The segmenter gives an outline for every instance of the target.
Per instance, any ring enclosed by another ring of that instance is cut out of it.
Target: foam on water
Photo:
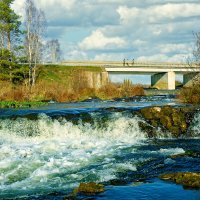
[[[193,122],[190,128],[190,131],[192,131],[192,135],[195,137],[200,137],[200,112],[198,112],[194,117]]]
[[[162,149],[162,147],[159,151],[159,153],[166,155],[174,155],[184,153],[186,152],[181,148],[176,148]]]
[[[124,116],[119,113],[115,113],[107,123],[105,127],[100,127],[94,124],[84,123],[79,123],[76,125],[64,119],[62,121],[54,120],[45,115],[40,115],[39,120],[31,120],[23,118],[18,118],[14,120],[6,119],[0,121],[0,175],[0,197],[10,197],[10,192],[20,196],[24,194],[36,194],[41,192],[41,187],[43,192],[54,190],[66,190],[75,186],[80,182],[87,181],[107,181],[116,177],[116,173],[128,170],[136,171],[135,161],[127,163],[122,163],[115,159],[115,156],[120,156],[122,149],[133,146],[140,142],[146,138],[146,134],[141,131],[138,125],[139,118]]]
[[[166,156],[185,152],[183,148],[170,148],[160,147],[156,150],[148,150],[140,151],[146,156],[135,157],[132,155],[137,155],[140,147],[147,138],[147,134],[141,131],[139,127],[139,122],[143,120],[136,116],[115,112],[102,126],[98,120],[93,123],[84,123],[80,121],[77,123],[73,123],[65,119],[53,119],[44,114],[40,115],[37,120],[31,120],[26,118],[8,119],[0,119],[0,197],[6,198],[19,197],[26,195],[46,194],[53,191],[64,191],[66,192],[75,187],[81,182],[89,181],[102,182],[117,178],[119,173],[137,171],[137,164],[150,159],[152,154],[157,154]],[[196,114],[194,121],[193,130],[197,136],[200,132],[200,114]],[[173,160],[166,158],[163,164],[173,164]],[[92,112],[92,118],[97,117]],[[158,136],[162,138],[162,133]]]

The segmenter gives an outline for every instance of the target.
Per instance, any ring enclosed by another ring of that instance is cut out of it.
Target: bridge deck
[[[157,67],[155,68],[160,67],[158,68],[162,67],[166,68],[168,67],[172,68],[181,67],[185,67],[183,68],[190,66],[186,63],[179,63],[161,62],[139,62],[135,61],[134,64],[131,61],[125,62],[125,66],[123,64],[123,62],[115,61],[66,61],[61,63],[62,65],[75,66],[93,66],[106,67]]]

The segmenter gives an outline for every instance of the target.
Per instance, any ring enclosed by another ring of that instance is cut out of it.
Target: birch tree
[[[44,12],[36,7],[33,0],[26,0],[25,5],[25,25],[26,29],[25,46],[28,60],[29,68],[29,85],[31,86],[35,85],[37,67],[41,60],[42,50],[42,45],[45,29],[46,19],[45,21],[45,16]]]
[[[189,57],[187,61],[188,63],[188,67],[194,69],[195,72],[196,69],[200,69],[200,32],[196,33],[194,33],[194,36],[196,40],[195,43],[192,54],[193,55]],[[197,73],[195,77],[193,79],[193,85],[200,84],[200,73]]]
[[[196,33],[195,36],[196,39],[195,48],[193,51],[194,62],[197,67],[200,68],[200,32],[198,33]]]
[[[60,44],[58,39],[53,39],[47,42],[47,59],[51,61],[51,63],[55,63],[59,61],[60,59],[61,53]]]

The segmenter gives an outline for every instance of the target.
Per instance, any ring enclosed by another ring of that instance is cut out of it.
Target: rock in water
[[[76,195],[79,193],[81,193],[85,195],[95,195],[97,194],[105,191],[104,185],[93,182],[88,182],[90,183],[80,183],[79,187],[75,189],[73,193]]]
[[[187,109],[189,108],[176,108],[169,106],[166,106],[162,107],[152,107],[144,108],[139,111],[142,116],[149,124],[155,128],[160,128],[164,131],[165,130],[169,131],[172,135],[173,137],[177,137],[185,136],[187,132],[192,117],[193,117],[196,110],[195,108]],[[154,131],[150,133],[151,137],[155,135],[155,131]]]
[[[180,172],[176,173],[166,174],[160,176],[161,179],[165,180],[169,180],[174,182],[178,184],[182,184],[183,186],[187,188],[200,189],[200,173],[184,172]]]

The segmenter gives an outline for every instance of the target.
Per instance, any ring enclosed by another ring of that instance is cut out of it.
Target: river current
[[[152,97],[137,97],[129,99],[119,99],[115,101],[108,101],[90,100],[78,103],[62,103],[64,104],[50,103],[49,105],[39,109],[4,109],[0,110],[0,199],[62,199],[67,195],[82,182],[88,182],[92,181],[102,183],[106,186],[107,191],[92,198],[95,199],[103,200],[108,199],[148,199],[200,199],[200,190],[185,190],[182,186],[159,180],[158,176],[164,173],[184,171],[200,172],[200,158],[185,157],[178,159],[172,159],[172,155],[191,150],[200,152],[200,113],[197,113],[190,128],[195,133],[194,138],[184,139],[172,139],[169,135],[166,139],[161,131],[157,139],[148,139],[147,134],[139,128],[139,122],[144,120],[136,115],[135,111],[143,107],[168,105],[177,106],[184,106],[181,104],[177,103],[173,96],[156,96]]]

